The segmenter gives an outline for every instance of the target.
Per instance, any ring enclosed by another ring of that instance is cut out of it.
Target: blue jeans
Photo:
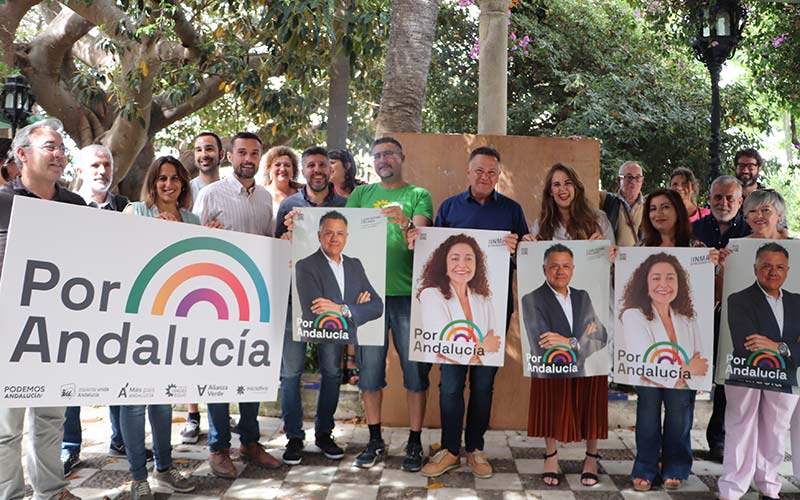
[[[391,327],[394,345],[399,357],[403,376],[404,387],[410,392],[425,392],[429,386],[429,372],[431,368],[431,363],[409,361],[410,318],[411,296],[387,296],[385,303],[385,334],[383,346],[357,346],[356,351],[357,363],[360,369],[360,375],[358,385],[359,389],[364,392],[376,392],[382,390],[386,385],[386,358],[388,350],[388,332]]]
[[[62,444],[62,451],[67,451],[71,455],[76,455],[80,453],[82,438],[82,431],[80,417],[80,406],[66,407]],[[123,438],[120,429],[120,406],[109,406],[109,414],[112,432],[111,439],[111,445],[118,447],[123,444]]]
[[[171,452],[171,439],[172,409],[171,405],[157,404],[159,405],[129,405],[121,407],[120,416],[121,428],[131,475],[133,480],[139,481],[147,479],[145,443],[145,408],[147,408],[151,429],[156,470],[167,470],[172,465]]]
[[[280,392],[282,416],[286,438],[306,439],[303,427],[303,414],[300,384],[305,362],[307,343],[294,341],[292,337],[292,314],[290,305],[287,315],[283,348],[280,381]],[[334,416],[338,403],[340,388],[342,344],[330,343],[318,343],[317,350],[322,378],[319,390],[315,420],[315,433],[329,435],[334,427]]]
[[[696,392],[692,390],[670,389],[646,387],[636,387],[637,396],[636,441],[637,453],[632,474],[633,478],[641,478],[653,482],[658,474],[659,460],[661,464],[661,478],[687,480],[692,464],[692,453],[690,433],[692,424]],[[662,404],[665,410],[662,433],[661,411]]]
[[[464,440],[466,451],[483,450],[484,444],[483,436],[488,427],[490,418],[493,393],[493,383],[498,367],[440,364],[440,393],[441,435],[442,447],[448,450],[456,456],[460,454],[461,438],[465,410],[464,393],[467,373],[469,371],[470,391]]]
[[[215,452],[229,450],[231,437],[229,403],[208,403],[209,429],[208,443],[210,451]],[[245,445],[259,442],[260,432],[257,418],[260,402],[239,402],[238,406],[240,414],[238,425],[240,444]]]

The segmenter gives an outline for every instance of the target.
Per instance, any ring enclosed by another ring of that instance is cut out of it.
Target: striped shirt
[[[263,186],[256,183],[249,189],[245,188],[239,181],[237,175],[230,175],[224,179],[209,185],[201,190],[193,207],[193,212],[199,216],[203,225],[211,221],[216,221],[222,223],[225,229],[234,231],[273,237],[274,232],[272,212],[272,197]]]

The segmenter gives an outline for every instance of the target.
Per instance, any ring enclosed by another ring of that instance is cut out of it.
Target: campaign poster
[[[800,240],[770,240],[744,238],[731,240],[727,248],[732,252],[725,258],[716,382],[728,384],[797,394],[797,367],[800,356],[800,248]]]
[[[293,337],[295,341],[369,345],[384,345],[384,311],[386,268],[386,219],[378,209],[334,208],[310,208],[299,208],[293,220],[292,252],[293,270],[292,291]]]
[[[714,265],[710,258],[711,248],[694,248],[635,247],[618,249],[615,263],[615,332],[613,352],[613,380],[618,383],[638,386],[702,390],[711,390],[714,356],[713,347],[714,293]]]
[[[510,232],[481,230],[425,227],[420,229],[420,233],[415,243],[411,311],[411,336],[409,346],[409,358],[414,361],[455,364],[478,364],[490,366],[502,366],[504,362],[510,255],[502,239]]]
[[[274,401],[277,395],[289,286],[290,255],[288,242],[271,238],[21,197],[15,197],[0,285],[0,376],[2,391],[2,407],[250,401]]]
[[[593,241],[542,241],[520,243],[517,256],[519,313],[524,375],[536,378],[566,378],[605,375],[609,372],[608,349],[611,334],[609,326],[610,262],[608,240]]]

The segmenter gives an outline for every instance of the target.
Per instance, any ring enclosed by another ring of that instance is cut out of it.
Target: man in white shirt
[[[212,184],[201,191],[192,211],[199,216],[203,225],[213,221],[221,223],[224,229],[265,236],[273,236],[272,217],[272,198],[263,186],[256,184],[254,178],[257,172],[263,143],[257,135],[247,132],[240,132],[233,137],[227,157],[233,168],[233,175]],[[238,476],[230,457],[230,445],[231,429],[228,403],[209,403],[209,461],[213,475],[232,479]],[[246,403],[239,403],[240,417],[238,428],[241,443],[240,456],[244,459],[266,468],[280,468],[280,462],[265,452],[259,443],[258,402]]]
[[[218,135],[212,132],[202,132],[194,138],[194,161],[199,173],[197,177],[190,182],[190,186],[192,191],[192,201],[196,201],[201,190],[220,179],[219,170],[220,164],[225,156],[225,152],[222,146],[222,142]]]
[[[82,196],[89,206],[106,210],[122,212],[129,202],[128,198],[110,191],[113,179],[114,169],[113,158],[110,150],[105,146],[93,144],[81,149],[76,156],[75,163],[76,172],[81,181],[78,193]]]

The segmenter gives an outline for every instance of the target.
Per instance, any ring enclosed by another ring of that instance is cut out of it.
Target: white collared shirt
[[[568,286],[566,296],[559,293],[554,289],[547,283],[548,288],[553,292],[566,317],[569,324],[570,329],[571,333],[573,329],[573,310],[571,300],[571,292]]]
[[[778,297],[776,298],[767,293],[759,283],[759,287],[764,294],[767,301],[772,311],[778,325],[781,338],[783,334],[784,320],[783,295],[782,289],[780,289]]]
[[[256,183],[249,189],[243,186],[236,175],[230,175],[223,179],[209,185],[200,191],[193,207],[193,212],[199,216],[203,225],[211,221],[216,221],[224,224],[224,229],[252,234],[267,236],[274,236],[272,197],[262,185]]]
[[[337,263],[333,260],[323,251],[322,252],[326,259],[335,277],[341,293],[342,298],[344,301],[345,287],[345,277],[343,263],[343,256],[340,255],[340,261],[341,262]]]

